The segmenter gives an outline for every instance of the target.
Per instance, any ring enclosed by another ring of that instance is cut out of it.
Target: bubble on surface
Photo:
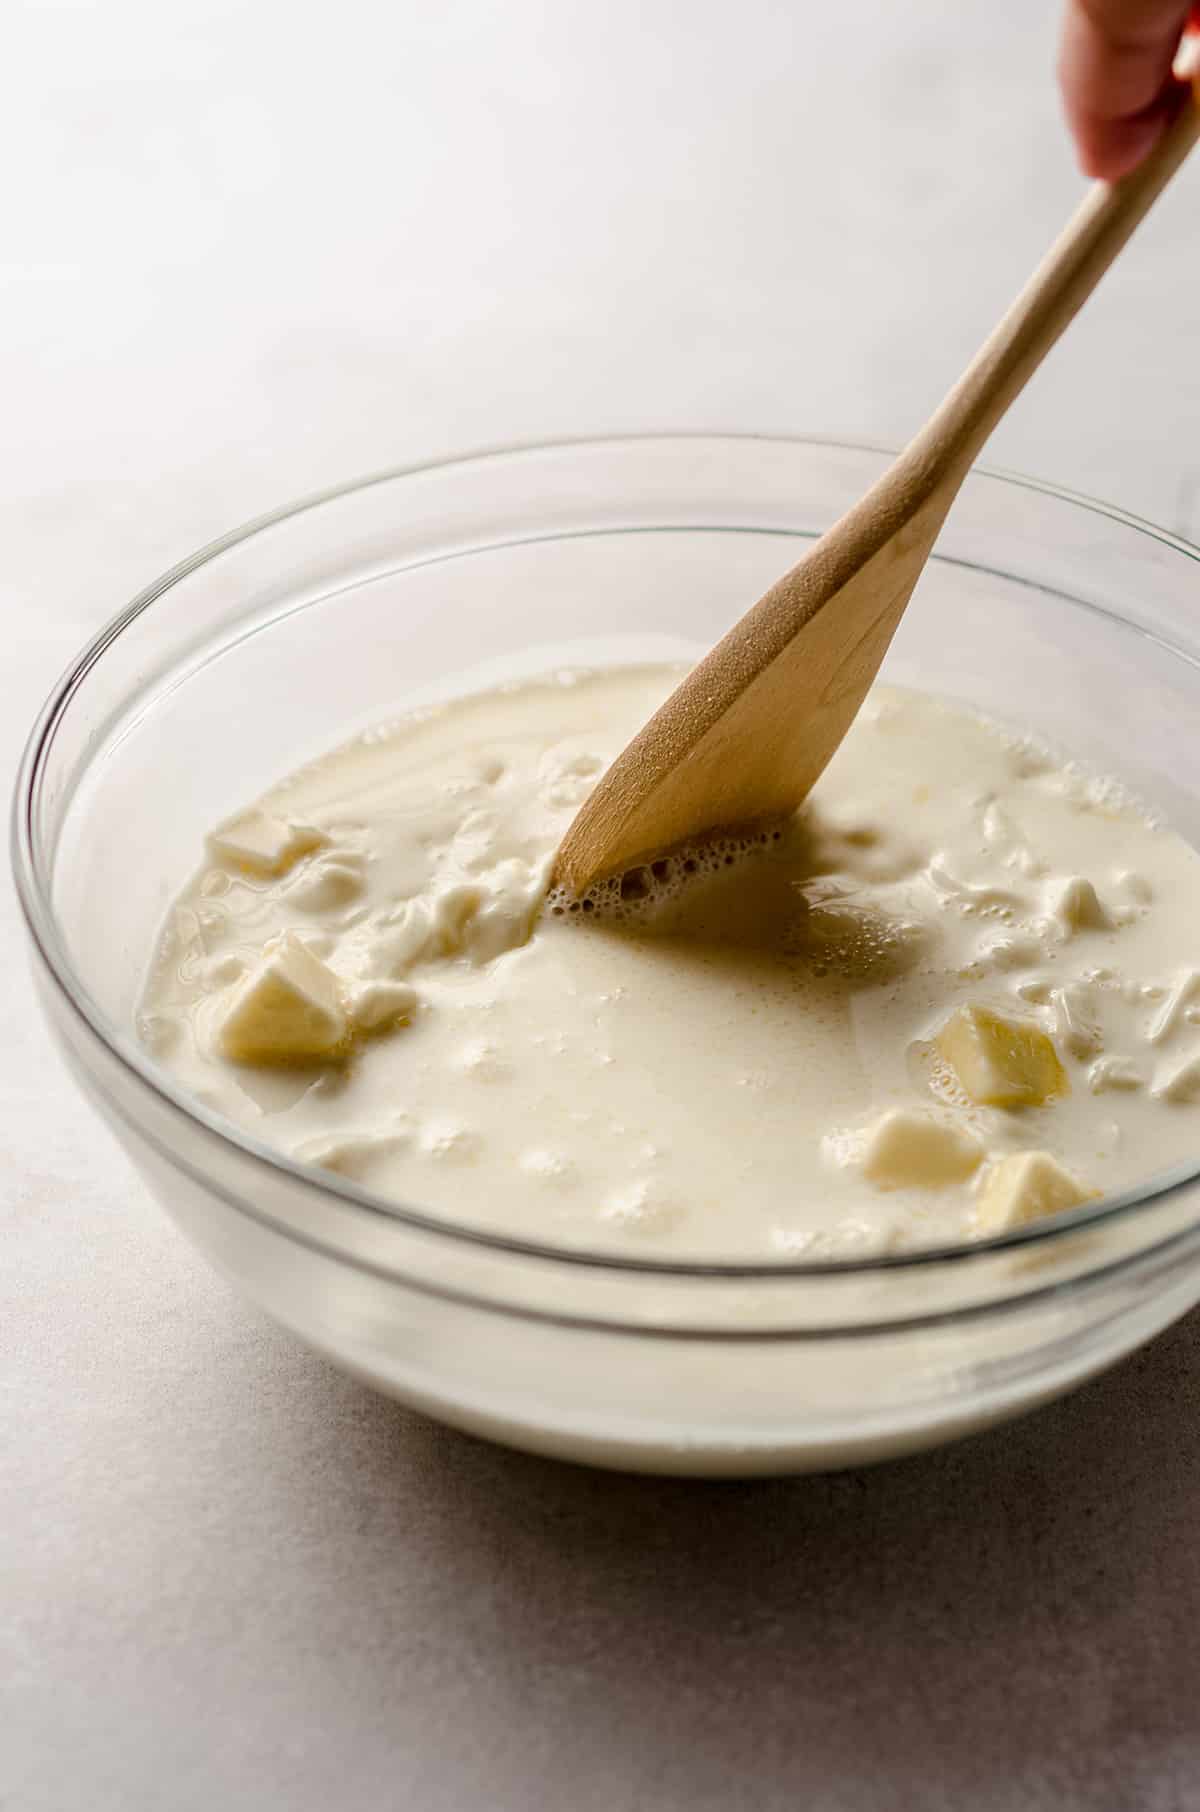
[[[720,874],[778,843],[782,834],[778,827],[771,826],[724,835],[682,848],[594,884],[578,896],[560,881],[552,886],[547,896],[547,910],[553,917],[578,920],[589,916],[600,922],[649,926],[677,901],[687,887]]]

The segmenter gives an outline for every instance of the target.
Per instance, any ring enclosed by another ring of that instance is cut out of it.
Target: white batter
[[[677,670],[648,666],[556,675],[465,699],[377,731],[298,772],[209,839],[207,861],[172,911],[145,990],[138,1027],[161,1061],[205,1101],[294,1157],[338,1171],[399,1202],[537,1239],[671,1256],[846,1256],[981,1236],[1140,1182],[1194,1156],[1200,1135],[1200,857],[1115,785],[928,696],[877,689],[803,812],[783,830],[655,865],[581,903],[545,895],[556,844],[596,777],[678,679]]]

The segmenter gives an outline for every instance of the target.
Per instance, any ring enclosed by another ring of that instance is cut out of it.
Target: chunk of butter
[[[214,855],[234,866],[262,876],[276,876],[286,872],[302,856],[328,843],[326,836],[313,826],[290,822],[257,809],[252,809],[230,819],[211,833],[208,839],[209,848]]]
[[[341,1055],[349,1033],[337,978],[294,933],[286,932],[266,945],[262,957],[237,986],[220,1028],[220,1045],[225,1055],[235,1062],[264,1065],[314,1061]]]
[[[1067,935],[1080,931],[1113,929],[1114,921],[1100,900],[1092,883],[1084,877],[1074,876],[1050,888],[1050,909]]]
[[[897,1109],[886,1112],[868,1129],[862,1151],[862,1171],[878,1188],[941,1187],[968,1177],[984,1158],[982,1144],[968,1131],[927,1115]]]
[[[1170,1074],[1156,1079],[1153,1091],[1156,1098],[1173,1103],[1200,1101],[1200,1054],[1186,1061]]]
[[[1097,1019],[1094,991],[1085,985],[1071,983],[1052,990],[1051,997],[1055,1008],[1056,1030],[1065,1047],[1072,1055],[1081,1060],[1095,1056],[1103,1047],[1103,1033]]]
[[[1085,1187],[1047,1152],[1031,1151],[1011,1155],[997,1162],[987,1176],[980,1196],[975,1218],[976,1229],[982,1233],[997,1233],[1076,1206],[1096,1196],[1098,1192]]]
[[[982,1007],[963,1007],[948,1020],[934,1040],[937,1049],[965,1091],[977,1104],[1009,1108],[1040,1105],[1068,1091],[1069,1084],[1052,1040],[1035,1024],[1008,1020]]]

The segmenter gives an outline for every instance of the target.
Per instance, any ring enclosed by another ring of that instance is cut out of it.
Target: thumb
[[[1084,171],[1112,182],[1137,165],[1155,143],[1169,116],[1173,90],[1172,65],[1189,12],[1188,0],[1069,0],[1062,31],[1059,74],[1065,109]]]

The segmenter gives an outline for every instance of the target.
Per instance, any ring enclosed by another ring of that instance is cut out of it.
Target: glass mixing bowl
[[[204,1252],[267,1311],[342,1366],[445,1421],[530,1449],[639,1470],[744,1475],[851,1465],[942,1441],[1053,1397],[1126,1353],[1200,1300],[1200,1170],[1147,1180],[1143,1189],[983,1244],[866,1262],[701,1264],[614,1257],[487,1235],[475,1224],[469,1179],[454,1223],[293,1162],[182,1094],[133,1035],[133,1004],[164,908],[194,866],[204,830],[297,764],[405,704],[545,660],[604,661],[635,635],[642,655],[684,655],[715,638],[882,470],[888,455],[861,447],[752,438],[649,437],[520,449],[369,479],[252,523],[185,562],[136,599],[76,660],[36,723],[18,780],[14,861],[45,1011],[72,1070],[170,1213]],[[926,687],[1051,736],[1158,802],[1185,836],[1200,844],[1200,552],[1121,513],[1017,479],[977,473],[968,479],[885,665],[885,678]]]

